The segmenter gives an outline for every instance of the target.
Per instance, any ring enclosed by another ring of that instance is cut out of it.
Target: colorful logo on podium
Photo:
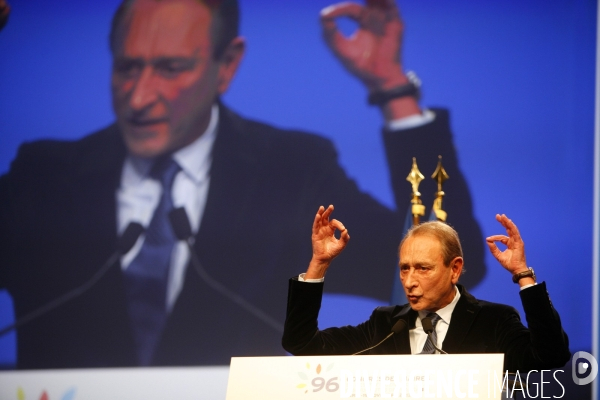
[[[302,382],[296,385],[297,389],[303,390],[305,394],[319,392],[323,390],[330,392],[335,392],[339,390],[338,376],[333,376],[327,373],[334,367],[334,364],[332,363],[323,368],[320,363],[316,365],[316,367],[312,368],[310,363],[305,363],[305,369],[297,373]]]
[[[75,396],[76,390],[75,388],[71,388],[65,392],[59,400],[75,400]],[[26,397],[25,391],[21,387],[17,387],[17,400],[24,400],[35,399]],[[38,400],[53,400],[49,396],[46,390],[43,390]]]

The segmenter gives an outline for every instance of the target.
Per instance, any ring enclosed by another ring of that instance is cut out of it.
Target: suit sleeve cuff
[[[522,291],[529,288],[537,285],[537,283],[533,283],[535,284],[531,284],[525,285],[521,287],[520,286],[520,291]]]
[[[415,128],[425,125],[431,122],[435,119],[435,114],[432,110],[425,109],[422,114],[408,116],[403,118],[397,119],[391,121],[386,124],[386,128],[390,131],[397,131]]]
[[[324,282],[324,278],[309,279],[305,279],[305,273],[301,273],[298,277],[298,281],[302,282],[315,283],[320,283]]]

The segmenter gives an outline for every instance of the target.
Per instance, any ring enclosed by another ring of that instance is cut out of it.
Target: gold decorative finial
[[[421,195],[418,189],[420,183],[424,178],[424,177],[418,168],[415,157],[413,157],[413,161],[411,170],[406,180],[411,183],[412,187],[412,201],[411,199],[412,206],[413,224],[415,225],[419,223],[419,217],[425,215],[425,207],[422,203],[420,197]]]
[[[438,157],[438,163],[436,169],[432,175],[432,179],[436,180],[436,181],[438,185],[438,192],[442,191],[442,186],[444,181],[445,181],[450,178],[449,177],[442,165],[442,157],[440,154]]]
[[[424,177],[418,168],[415,157],[413,157],[412,167],[410,172],[406,179],[408,181],[412,184],[413,195],[421,196],[418,190],[418,187],[420,183],[424,178]]]
[[[435,213],[437,220],[445,222],[447,218],[447,213],[442,209],[442,205],[443,197],[445,194],[443,190],[443,182],[450,178],[442,165],[442,156],[440,155],[437,157],[439,158],[438,162],[437,167],[432,175],[432,179],[433,179],[437,182],[438,190],[436,194],[436,198],[434,201],[432,210]]]

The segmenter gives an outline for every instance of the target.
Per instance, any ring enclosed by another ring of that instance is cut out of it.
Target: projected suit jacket
[[[472,255],[471,265],[483,265],[483,238],[472,215],[469,191],[458,168],[448,124],[448,114],[440,109],[434,122],[418,129],[383,133],[399,212],[392,211],[358,189],[338,163],[334,146],[323,137],[295,131],[285,131],[243,118],[221,105],[219,125],[213,152],[210,187],[202,223],[197,234],[195,248],[203,264],[212,277],[283,324],[285,316],[285,282],[290,276],[305,269],[311,256],[310,230],[318,206],[335,204],[335,215],[352,231],[352,241],[339,263],[347,268],[331,271],[328,291],[354,294],[388,300],[397,271],[397,248],[410,198],[410,186],[405,180],[415,155],[423,172],[429,174],[435,169],[438,154],[443,154],[445,167],[451,177],[446,186],[448,219],[466,239],[465,252]],[[115,196],[127,152],[116,125],[112,126],[73,142],[45,140],[23,145],[6,176],[0,177],[0,287],[6,288],[12,296],[17,319],[88,280],[115,249],[117,227]],[[135,355],[126,308],[121,269],[116,265],[104,278],[83,295],[18,330],[18,368],[51,368],[135,366]],[[198,365],[229,364],[231,356],[282,355],[281,334],[201,282],[193,268],[187,268],[183,288],[172,310],[152,364],[157,365]],[[432,203],[436,183],[429,179],[421,187],[427,205]],[[467,273],[471,286],[484,276],[484,268]],[[372,280],[366,282],[359,278],[366,265],[372,266]]]
[[[570,358],[568,338],[561,325],[560,318],[549,298],[545,283],[519,291],[529,329],[524,327],[516,310],[508,306],[476,299],[461,285],[457,285],[461,294],[453,312],[449,327],[441,348],[449,354],[505,353],[504,369],[512,372],[558,368],[564,366]],[[408,327],[364,354],[411,354],[409,330],[414,328],[418,313],[408,305],[380,307],[375,309],[367,321],[354,327],[329,328],[319,331],[316,327],[324,283],[307,283],[290,279],[286,323],[282,342],[285,349],[295,355],[343,355],[355,353],[375,345],[385,338],[398,320],[403,319]]]

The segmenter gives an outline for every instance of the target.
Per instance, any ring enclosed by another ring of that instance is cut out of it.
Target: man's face
[[[127,147],[130,153],[142,157],[153,157],[174,151],[191,143],[204,132],[210,120],[211,107],[219,91],[219,75],[220,63],[213,59],[210,32],[212,16],[208,8],[196,0],[185,0],[166,2],[159,2],[151,0],[140,0],[135,3],[119,32],[113,56],[112,89],[114,110]]]
[[[400,278],[410,305],[415,311],[426,310],[434,312],[447,305],[452,301],[455,295],[454,286],[457,282],[462,268],[463,261],[460,256],[451,261],[449,266],[444,265],[441,248],[441,244],[436,237],[428,235],[420,236],[413,236],[405,240],[400,250]]]

